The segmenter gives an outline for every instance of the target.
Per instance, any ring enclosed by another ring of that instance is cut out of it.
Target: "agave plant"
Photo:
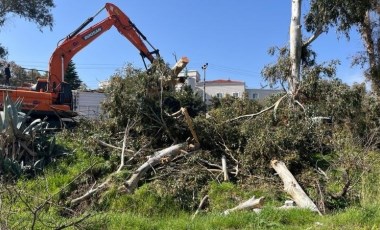
[[[7,94],[4,99],[3,111],[0,111],[0,174],[9,174],[15,176],[19,176],[23,169],[34,167],[35,163],[40,161],[39,157],[41,154],[37,151],[35,151],[35,145],[41,145],[41,140],[44,144],[53,143],[45,141],[46,138],[39,138],[42,136],[46,136],[46,130],[48,127],[48,123],[39,119],[29,122],[29,114],[21,113],[22,100],[18,99],[14,102]],[[40,140],[39,142],[35,140]]]

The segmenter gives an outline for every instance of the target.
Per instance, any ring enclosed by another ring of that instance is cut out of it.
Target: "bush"
[[[28,115],[21,112],[22,100],[12,101],[10,97],[6,94],[2,111],[0,111],[0,174],[3,174],[5,179],[16,179],[26,172],[32,174],[36,171],[40,170],[53,158],[61,153],[55,151],[55,138],[47,134],[48,123],[39,119],[31,121]]]

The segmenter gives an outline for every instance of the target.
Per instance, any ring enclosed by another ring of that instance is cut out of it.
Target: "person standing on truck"
[[[7,64],[6,68],[4,70],[5,78],[5,82],[4,84],[9,86],[10,84],[10,83],[9,79],[11,78],[10,65],[11,64]]]

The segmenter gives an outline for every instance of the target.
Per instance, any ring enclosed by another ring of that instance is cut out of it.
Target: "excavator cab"
[[[37,82],[35,86],[32,86],[32,89],[38,92],[45,92],[47,91],[48,83],[47,79],[42,78],[38,78],[40,79],[37,79]]]
[[[53,104],[65,105],[69,105],[71,109],[72,105],[72,90],[70,85],[66,82],[61,82],[60,92],[59,90],[58,95],[56,102]],[[37,82],[33,87],[32,85],[32,90],[34,90],[38,92],[47,92],[48,90],[48,82],[46,78],[40,78],[36,80],[38,81]]]
[[[69,105],[72,110],[72,90],[71,86],[67,83],[65,82],[61,82],[61,89],[58,96],[57,101],[58,99],[57,104],[68,105]]]

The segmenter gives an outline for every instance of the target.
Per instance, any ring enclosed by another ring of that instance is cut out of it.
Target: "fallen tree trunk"
[[[278,174],[282,180],[284,184],[284,189],[293,199],[300,208],[305,208],[317,212],[321,215],[321,213],[317,207],[313,202],[307,195],[303,190],[296,180],[292,174],[287,168],[284,162],[275,160],[271,160],[271,165]]]
[[[253,197],[246,201],[233,208],[225,210],[224,213],[224,215],[227,215],[234,211],[245,209],[250,209],[259,208],[263,206],[264,202],[264,197],[261,197],[257,199],[253,196]]]
[[[199,145],[195,145],[189,144],[185,142],[180,144],[174,145],[170,147],[157,152],[151,157],[135,171],[129,179],[129,180],[125,182],[124,186],[125,186],[128,192],[133,192],[136,188],[138,183],[142,176],[144,176],[148,170],[148,169],[152,168],[163,161],[168,162],[170,162],[175,156],[179,154],[183,151],[190,150],[195,150],[199,148]]]

